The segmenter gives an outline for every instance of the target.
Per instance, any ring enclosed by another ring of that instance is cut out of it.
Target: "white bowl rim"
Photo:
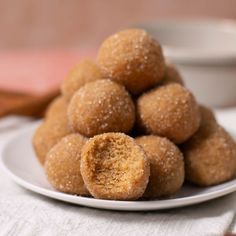
[[[236,64],[236,48],[230,52],[228,51],[222,52],[224,51],[208,52],[207,50],[200,53],[197,51],[186,49],[185,50],[181,49],[181,50],[173,47],[163,46],[164,51],[167,58],[174,62],[192,64],[206,63],[207,64]],[[192,18],[173,18],[169,19],[163,19],[137,24],[134,26],[146,29],[151,29],[150,31],[158,30],[158,28],[162,27],[178,26],[183,25],[190,26],[199,26],[206,27],[206,25],[222,30],[235,33],[236,35],[236,20],[230,19],[200,18],[202,19]]]

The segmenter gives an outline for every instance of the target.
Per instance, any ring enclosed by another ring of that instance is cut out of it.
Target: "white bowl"
[[[236,105],[236,21],[226,20],[167,20],[150,23],[140,24],[137,26],[144,28],[149,32],[163,45],[164,53],[167,59],[174,63],[179,69],[185,81],[187,86],[195,95],[199,102],[213,107],[220,106],[225,106]]]

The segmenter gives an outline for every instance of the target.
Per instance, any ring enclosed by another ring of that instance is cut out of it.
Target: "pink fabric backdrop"
[[[121,0],[117,1],[105,0],[66,0],[62,1],[54,0],[0,0],[0,30],[1,34],[0,41],[0,48],[37,47],[70,47],[98,45],[104,37],[115,31],[129,26],[135,23],[169,17],[203,17],[236,18],[236,0],[138,0]]]
[[[82,57],[87,56],[92,47],[97,47],[106,36],[118,30],[129,26],[138,22],[157,20],[161,18],[178,17],[205,17],[236,18],[236,0],[137,0],[122,0],[118,1],[102,0],[69,0],[65,1],[51,0],[0,0],[0,30],[1,34],[0,39],[0,89],[8,89],[26,92],[39,93],[45,92],[57,86],[62,79],[64,78],[70,67]],[[39,49],[44,48],[42,51],[29,51],[33,48]],[[71,48],[73,51],[61,50],[63,48]],[[77,52],[76,48],[84,48],[84,50]],[[10,53],[5,50],[10,48]]]
[[[94,58],[94,51],[88,51],[56,50],[22,50],[20,51],[5,51],[0,53],[0,90],[7,90],[19,92],[36,95],[42,95],[46,94],[51,91],[58,88],[61,82],[65,77],[70,69],[75,64],[82,58]]]

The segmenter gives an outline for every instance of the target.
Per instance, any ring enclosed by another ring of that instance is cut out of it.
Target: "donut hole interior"
[[[92,156],[91,165],[91,170],[93,170],[91,175],[92,181],[98,188],[102,188],[104,192],[110,192],[110,191],[119,193],[125,190],[129,191],[140,179],[143,175],[144,163],[143,156],[143,152],[140,152],[140,147],[135,145],[132,141],[121,138],[116,138],[108,137],[105,141],[96,143],[90,157]]]

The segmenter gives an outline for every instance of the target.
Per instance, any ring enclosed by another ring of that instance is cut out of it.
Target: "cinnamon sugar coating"
[[[81,62],[74,66],[68,75],[63,82],[61,88],[62,93],[64,97],[67,101],[71,101],[70,100],[76,91],[81,87],[87,83],[93,81],[100,79],[102,79],[102,75],[100,69],[97,64],[96,65],[93,61],[86,59],[81,61]]]
[[[91,137],[98,134],[106,132],[121,132],[128,133],[132,128],[134,123],[135,117],[135,110],[133,102],[130,96],[123,86],[109,80],[100,80],[88,83],[77,91],[73,97],[69,105],[68,109],[68,113],[69,123],[72,130],[80,133],[88,137]]]
[[[236,146],[235,142],[231,136],[224,130],[224,128],[217,124],[212,113],[208,109],[208,112],[205,108],[202,112],[202,120],[201,125],[199,129],[187,142],[183,144],[181,149],[184,154],[185,161],[186,179],[191,182],[200,186],[207,186],[219,184],[223,182],[227,181],[231,179],[235,176],[236,172]]]
[[[58,118],[57,116],[53,116],[43,121],[43,122],[36,130],[32,139],[33,147],[37,157],[39,161],[42,165],[44,165],[47,153],[48,153],[51,148],[65,136],[71,132],[69,129],[68,125],[68,121],[66,116]]]
[[[165,64],[162,49],[159,43],[150,36],[145,30],[139,29],[127,29],[112,35],[103,42],[99,50],[97,58],[98,63],[104,76],[124,85],[128,91],[135,95],[139,94],[144,91],[153,86],[163,79],[165,68]]]
[[[66,136],[57,143],[49,152],[46,159],[45,166],[45,172],[48,179],[52,186],[58,190],[62,192],[73,194],[82,195],[89,195],[88,191],[84,184],[80,171],[81,154],[81,150],[85,143],[86,143],[87,139],[79,134],[71,134]]]
[[[143,196],[147,198],[158,198],[172,195],[176,193],[181,187],[184,181],[184,163],[183,156],[178,147],[172,142],[165,138],[152,135],[146,136],[140,136],[135,139],[138,144],[144,149],[150,162],[150,173],[149,182],[147,187]]]
[[[200,114],[198,105],[193,96],[190,92],[179,84],[174,83],[158,87],[140,96],[137,101],[137,123],[139,128],[148,134],[154,134],[165,137],[177,144],[183,143],[195,133],[199,127],[200,123]]]
[[[45,116],[46,119],[50,119],[52,117],[58,117],[58,119],[65,117],[67,113],[67,104],[63,96],[58,96],[49,104],[46,111]]]

